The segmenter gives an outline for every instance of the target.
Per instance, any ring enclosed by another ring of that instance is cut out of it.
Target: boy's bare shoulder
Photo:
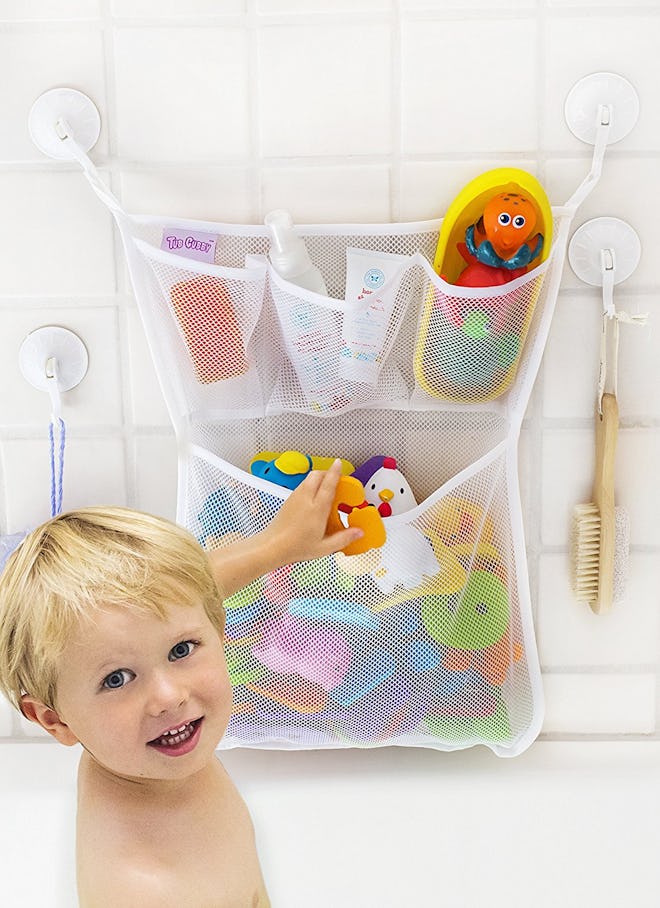
[[[79,908],[115,908],[120,905],[124,908],[271,908],[263,883],[257,888],[239,891],[234,888],[228,893],[221,884],[216,888],[210,888],[206,880],[187,875],[185,879],[172,869],[156,865],[144,866],[136,862],[125,862],[113,868],[109,863],[91,886],[86,886],[83,881],[79,881]]]
[[[268,908],[269,904],[258,860],[252,823],[245,804],[224,770],[218,765],[218,770],[198,791],[157,801],[110,787],[93,779],[79,780],[77,855],[80,908],[133,908],[224,908]]]

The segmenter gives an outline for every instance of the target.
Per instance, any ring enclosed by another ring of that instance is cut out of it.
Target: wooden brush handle
[[[617,399],[614,394],[606,393],[602,397],[601,407],[602,413],[596,416],[596,462],[593,493],[593,499],[599,510],[600,520],[600,541],[598,599],[594,609],[598,613],[611,609],[613,598],[615,546],[614,482],[615,460],[619,420]]]

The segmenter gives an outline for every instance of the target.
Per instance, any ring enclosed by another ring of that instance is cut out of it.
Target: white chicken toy
[[[395,527],[388,527],[386,542],[378,551],[377,564],[370,564],[368,572],[382,592],[389,594],[400,588],[414,588],[436,574],[439,568],[429,540],[415,527],[405,523],[396,523]],[[417,503],[409,484],[397,466],[397,461],[394,457],[373,456],[351,474],[361,481],[365,490],[365,501],[376,506],[382,518],[400,515],[416,507]]]
[[[398,468],[396,458],[384,456],[375,456],[370,458],[351,474],[363,483],[365,491],[365,500],[370,504],[375,505],[383,518],[401,514],[415,507],[417,503],[409,484]]]

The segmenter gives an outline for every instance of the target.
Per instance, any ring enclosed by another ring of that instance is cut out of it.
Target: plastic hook
[[[88,355],[84,343],[74,332],[60,326],[43,326],[29,333],[22,344],[19,353],[19,365],[24,378],[34,387],[49,394],[53,418],[60,419],[62,406],[61,394],[77,386],[85,376],[88,368]]]

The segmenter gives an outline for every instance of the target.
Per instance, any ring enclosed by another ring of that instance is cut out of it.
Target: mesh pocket
[[[234,695],[234,711],[223,746],[312,747],[370,746],[405,744],[450,749],[483,742],[497,752],[510,753],[522,747],[534,729],[538,703],[530,668],[534,645],[521,618],[517,554],[512,539],[505,466],[506,448],[501,446],[409,513],[386,520],[388,538],[383,548],[350,558],[341,554],[285,567],[259,578],[227,600],[226,654]],[[207,546],[227,545],[237,535],[251,535],[269,522],[286,493],[250,476],[198,448],[190,464],[187,494],[187,526]]]
[[[136,245],[146,261],[150,301],[155,310],[149,314],[157,317],[159,371],[167,375],[174,370],[184,398],[183,408],[189,411],[213,409],[217,411],[260,410],[262,393],[255,347],[255,329],[262,308],[265,282],[265,268],[237,269],[198,265],[192,266],[186,260],[162,253],[137,240]]]
[[[350,356],[346,341],[347,327],[350,323],[349,304],[302,291],[275,279],[269,284],[285,356],[267,409],[273,413],[288,410],[328,415],[354,408],[372,405],[401,406],[406,404],[410,393],[404,375],[395,362],[388,360],[411,302],[419,291],[418,267],[410,266],[382,294],[388,296],[387,311],[381,331],[377,337],[377,349],[367,375],[362,376],[356,367],[349,368]]]
[[[414,362],[415,377],[419,387],[433,397],[455,402],[474,403],[496,399],[512,385],[519,364],[536,304],[539,298],[547,265],[544,264],[531,273],[501,287],[480,289],[456,287],[445,282],[426,269],[427,279]]]

